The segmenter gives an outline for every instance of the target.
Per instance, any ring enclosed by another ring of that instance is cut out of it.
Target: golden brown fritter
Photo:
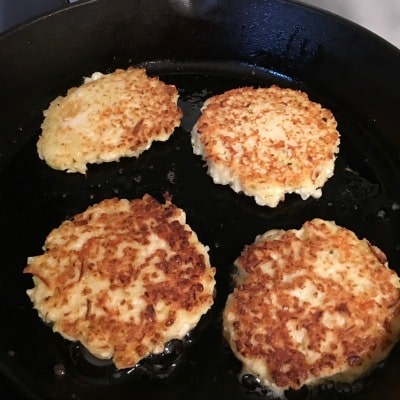
[[[106,199],[63,223],[49,234],[44,244],[44,254],[30,258],[24,272],[32,274],[35,284],[28,294],[42,319],[53,324],[53,330],[68,339],[81,342],[91,353],[100,358],[112,358],[118,368],[130,367],[149,354],[162,352],[166,343],[173,339],[180,339],[197,324],[213,303],[214,278],[215,270],[210,266],[208,249],[199,242],[197,236],[185,222],[185,213],[167,200],[165,204],[160,204],[148,194],[141,199],[132,200]]]
[[[86,173],[88,164],[117,161],[122,157],[137,157],[151,146],[153,141],[166,141],[180,124],[182,113],[177,105],[178,93],[175,86],[166,84],[157,77],[148,77],[144,69],[129,68],[125,70],[119,69],[109,74],[95,73],[79,87],[70,88],[65,97],[60,96],[52,101],[48,109],[44,111],[44,120],[42,124],[42,132],[37,144],[38,155],[52,168],[69,172]]]
[[[216,183],[230,185],[235,192],[243,191],[246,195],[254,197],[257,204],[274,207],[285,198],[285,193],[298,193],[304,200],[311,196],[317,198],[321,196],[321,189],[327,180],[333,175],[335,159],[339,144],[339,134],[336,129],[337,123],[332,113],[317,103],[310,101],[306,93],[300,91],[272,86],[268,88],[245,87],[231,90],[208,99],[202,109],[202,114],[192,130],[192,142],[194,153],[202,156],[208,167],[208,172]]]
[[[297,389],[305,384],[314,385],[326,379],[350,382],[366,373],[376,363],[385,358],[400,335],[400,283],[396,272],[389,268],[385,255],[365,239],[359,240],[354,233],[331,222],[317,219],[305,223],[300,230],[271,230],[258,237],[252,245],[246,246],[236,262],[239,271],[236,277],[236,288],[228,298],[224,314],[224,332],[234,353],[243,363],[244,372],[254,374],[264,384],[280,395],[288,388]]]

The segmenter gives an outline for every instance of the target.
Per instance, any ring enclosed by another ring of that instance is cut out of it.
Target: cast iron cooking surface
[[[313,92],[312,88],[266,69],[237,64],[188,63],[182,64],[156,62],[144,64],[149,73],[177,86],[184,115],[180,126],[168,142],[155,144],[138,159],[124,159],[117,163],[90,166],[86,176],[53,170],[37,157],[36,145],[41,119],[31,120],[31,138],[16,154],[1,173],[0,217],[3,229],[3,261],[1,295],[13,301],[0,304],[3,327],[12,325],[12,329],[3,329],[2,341],[7,351],[8,374],[18,381],[32,397],[47,399],[129,399],[133,397],[143,399],[262,399],[264,394],[238,383],[239,365],[222,338],[221,313],[227,294],[232,290],[230,277],[233,262],[245,244],[251,243],[256,235],[272,228],[299,228],[304,221],[317,217],[332,220],[355,231],[361,237],[366,237],[385,251],[393,268],[400,266],[400,193],[397,183],[400,177],[375,147],[369,132],[340,104],[325,94]],[[212,264],[217,268],[217,294],[215,306],[183,343],[171,343],[166,354],[130,370],[117,371],[108,362],[99,362],[87,355],[80,345],[64,340],[41,321],[25,293],[26,289],[32,286],[31,277],[21,274],[28,256],[40,254],[46,234],[64,220],[105,198],[114,197],[133,199],[148,193],[161,200],[167,191],[173,196],[173,202],[186,211],[188,222],[197,233],[201,241],[209,246]],[[229,187],[213,184],[199,156],[193,155],[190,140],[190,131],[200,112],[203,101],[210,96],[235,87],[247,85],[268,86],[274,83],[307,91],[312,100],[319,101],[335,113],[341,135],[341,145],[334,175],[324,187],[322,199],[302,201],[298,195],[291,195],[275,209],[257,206],[253,199],[234,193]],[[387,362],[368,379],[361,383],[361,393],[354,395],[355,399],[373,399],[385,387],[395,386],[400,355],[396,349]],[[313,393],[314,398],[335,398],[336,393],[327,387]],[[309,394],[300,391],[295,398],[306,398]],[[345,386],[340,392],[340,396],[353,390]],[[398,386],[391,399],[399,398]]]
[[[307,220],[316,217],[334,220],[380,247],[387,255],[391,267],[400,272],[400,176],[398,123],[400,54],[396,49],[363,30],[338,18],[286,0],[259,0],[252,2],[236,0],[179,1],[91,0],[32,22],[0,37],[0,95],[1,101],[0,168],[1,273],[0,286],[0,373],[22,392],[17,398],[75,400],[110,399],[235,399],[240,400],[269,398],[247,379],[247,386],[239,382],[240,363],[235,359],[222,337],[221,312],[231,287],[232,264],[245,244],[252,243],[256,235],[272,228],[298,228]],[[217,268],[217,295],[215,305],[184,342],[170,342],[164,355],[153,357],[132,370],[116,371],[111,364],[91,358],[79,345],[68,342],[40,320],[25,292],[32,286],[31,277],[22,273],[27,257],[39,254],[46,235],[64,220],[107,197],[136,198],[148,192],[161,201],[165,192],[172,194],[174,203],[186,211],[188,221],[203,243],[209,246],[212,264]],[[257,206],[253,199],[235,193],[228,187],[213,184],[200,158],[192,154],[190,132],[204,100],[209,96],[243,85],[268,86],[272,83],[305,90],[312,99],[331,109],[337,118],[342,138],[334,175],[324,187],[322,198],[303,201],[296,195],[290,196],[275,209]],[[51,100],[95,71],[109,72],[118,67],[125,68],[130,65],[144,65],[149,73],[177,86],[184,115],[181,126],[167,142],[155,144],[138,159],[124,159],[117,163],[90,166],[86,176],[52,170],[37,157],[36,148],[43,111]],[[400,351],[397,347],[388,359],[367,379],[354,385],[361,390],[350,397],[356,400],[398,400],[400,396],[399,374]],[[328,385],[311,393],[290,393],[291,398],[333,399],[346,397],[355,388],[344,385],[337,390]],[[6,398],[0,387],[1,398]]]

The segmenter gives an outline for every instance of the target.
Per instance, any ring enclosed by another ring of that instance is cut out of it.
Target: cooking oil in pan
[[[321,96],[295,80],[246,65],[217,65],[212,64],[162,65],[155,63],[145,65],[151,74],[158,74],[163,81],[177,85],[184,114],[181,125],[166,143],[157,143],[137,159],[124,159],[117,163],[90,166],[86,177],[52,170],[38,159],[35,146],[41,121],[32,121],[31,138],[14,156],[1,175],[2,187],[7,188],[6,194],[0,194],[0,216],[9,234],[5,241],[4,249],[16,247],[14,241],[18,240],[18,253],[6,254],[9,266],[3,289],[8,294],[7,282],[16,282],[12,292],[25,296],[26,283],[19,275],[26,256],[40,253],[44,237],[63,220],[107,197],[136,198],[148,193],[159,199],[168,191],[173,197],[174,203],[185,210],[189,224],[198,235],[200,240],[210,247],[210,258],[217,271],[217,289],[216,306],[210,316],[212,330],[202,330],[180,343],[174,341],[168,344],[164,355],[150,357],[132,369],[118,371],[109,361],[92,359],[80,345],[68,344],[40,322],[27,307],[22,311],[10,303],[7,312],[17,317],[23,327],[29,322],[32,327],[20,329],[8,339],[7,348],[14,349],[27,374],[35,374],[37,366],[31,359],[44,360],[45,366],[51,365],[52,377],[46,377],[38,383],[50,388],[56,376],[57,387],[68,388],[68,397],[72,392],[78,397],[85,398],[82,387],[100,391],[111,385],[113,394],[124,399],[134,385],[138,398],[156,398],[162,395],[167,400],[183,397],[195,387],[199,396],[219,398],[252,399],[264,398],[254,393],[254,382],[241,385],[237,377],[241,367],[226,348],[222,335],[220,313],[231,286],[232,264],[245,245],[253,242],[255,236],[272,228],[298,228],[307,220],[317,217],[333,220],[367,238],[385,252],[393,269],[400,265],[400,190],[398,183],[400,177],[374,145],[366,126],[354,120],[351,111],[343,108],[340,101],[325,93]],[[296,196],[290,196],[275,209],[258,206],[252,200],[221,185],[215,185],[207,175],[202,161],[192,153],[190,132],[199,115],[202,104],[209,97],[235,87],[247,85],[268,86],[273,83],[304,90],[316,101],[331,109],[338,119],[342,142],[333,177],[325,185],[322,198],[303,201]],[[369,400],[383,387],[398,379],[394,374],[400,355],[397,351],[382,369],[387,372],[383,377],[378,370],[368,378],[368,391],[361,389],[360,395]],[[295,395],[325,399],[332,390],[328,386]],[[338,396],[347,396],[366,384],[357,382],[355,387],[334,388]],[[35,332],[36,346],[27,346],[24,333],[28,330]],[[382,379],[373,379],[377,372]]]

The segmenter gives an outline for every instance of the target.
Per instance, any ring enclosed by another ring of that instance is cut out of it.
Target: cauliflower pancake
[[[61,224],[47,236],[44,247],[44,254],[30,258],[24,272],[33,274],[34,287],[26,291],[43,321],[52,323],[53,330],[71,341],[79,341],[96,357],[106,359],[112,358],[118,369],[132,367],[149,354],[162,352],[166,343],[173,339],[180,339],[197,324],[213,303],[214,279],[215,269],[210,266],[208,249],[199,242],[197,236],[185,222],[185,213],[167,200],[165,204],[160,204],[148,194],[141,199],[132,200],[106,199]]]
[[[386,357],[400,336],[400,284],[398,275],[389,268],[385,255],[365,239],[359,240],[354,233],[331,222],[317,219],[305,223],[300,230],[271,230],[257,237],[254,243],[246,247],[236,261],[238,272],[235,277],[236,287],[228,297],[223,317],[225,335],[234,353],[243,364],[243,373],[253,374],[260,382],[281,397],[286,389],[297,389],[304,385],[316,385],[328,379],[343,382],[351,382],[370,371],[372,366]]]
[[[178,93],[176,87],[161,82],[158,77],[148,77],[144,69],[129,68],[125,70],[118,69],[111,74],[94,73],[90,78],[86,78],[81,86],[69,89],[65,97],[60,96],[52,101],[48,109],[44,111],[44,120],[41,127],[42,132],[37,143],[38,154],[51,168],[86,174],[87,164],[117,161],[122,157],[137,157],[151,146],[153,141],[166,141],[180,124],[182,113],[177,105]]]
[[[194,153],[203,157],[207,164],[208,172],[216,184],[229,184],[235,192],[241,192],[254,197],[257,204],[275,207],[284,199],[286,193],[297,193],[304,199],[310,197],[319,198],[322,193],[321,188],[334,172],[335,155],[338,151],[339,141],[339,134],[336,129],[337,124],[332,113],[317,103],[310,101],[306,93],[297,90],[280,88],[274,85],[268,88],[260,88],[246,87],[230,90],[222,94],[209,98],[203,105],[202,114],[192,130],[192,144]]]

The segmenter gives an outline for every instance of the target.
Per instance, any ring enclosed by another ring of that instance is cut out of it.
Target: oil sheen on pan
[[[3,310],[5,317],[18,327],[13,333],[5,332],[3,342],[7,352],[8,363],[25,371],[23,384],[28,391],[44,398],[106,398],[112,395],[124,399],[135,393],[144,398],[184,399],[190,395],[196,398],[224,398],[248,399],[266,394],[247,376],[244,383],[238,380],[241,368],[223,337],[221,315],[227,296],[233,289],[232,279],[233,263],[245,245],[252,243],[256,236],[270,229],[298,229],[305,221],[314,218],[333,220],[367,238],[383,250],[394,268],[400,264],[397,240],[399,236],[400,216],[400,194],[395,183],[399,176],[375,146],[367,131],[339,101],[289,78],[264,69],[235,64],[193,64],[149,63],[144,65],[150,75],[157,75],[165,82],[176,86],[180,95],[178,104],[183,112],[181,125],[166,143],[156,143],[138,159],[126,159],[102,165],[89,165],[86,176],[53,170],[37,157],[35,146],[39,132],[40,121],[34,118],[30,123],[31,139],[22,146],[1,173],[2,187],[7,188],[6,195],[1,195],[1,218],[8,233],[4,247],[11,250],[18,241],[18,251],[8,251],[5,255],[7,262],[15,267],[6,269],[4,282],[13,282],[2,285],[4,294],[13,299],[13,304]],[[118,370],[109,362],[92,357],[79,343],[71,343],[53,332],[38,319],[25,293],[31,285],[30,277],[21,278],[19,274],[27,256],[40,253],[45,235],[63,220],[106,198],[140,198],[147,193],[160,201],[168,191],[177,206],[185,210],[188,223],[197,234],[201,242],[208,246],[211,261],[216,270],[216,295],[214,307],[182,341],[171,341],[162,354],[149,357],[132,369]],[[334,174],[325,185],[321,198],[302,200],[298,195],[290,195],[274,209],[257,205],[253,200],[222,185],[215,185],[207,174],[202,160],[193,154],[190,135],[205,100],[212,96],[240,86],[269,86],[273,84],[304,90],[313,101],[320,102],[335,114],[341,136],[341,147],[336,161]],[[372,399],[385,386],[392,385],[400,353],[395,349],[384,365],[367,378],[351,386],[336,387],[330,383],[310,393],[300,391],[295,395],[305,398],[310,395],[321,399],[338,391],[343,395],[351,394],[354,399]]]

